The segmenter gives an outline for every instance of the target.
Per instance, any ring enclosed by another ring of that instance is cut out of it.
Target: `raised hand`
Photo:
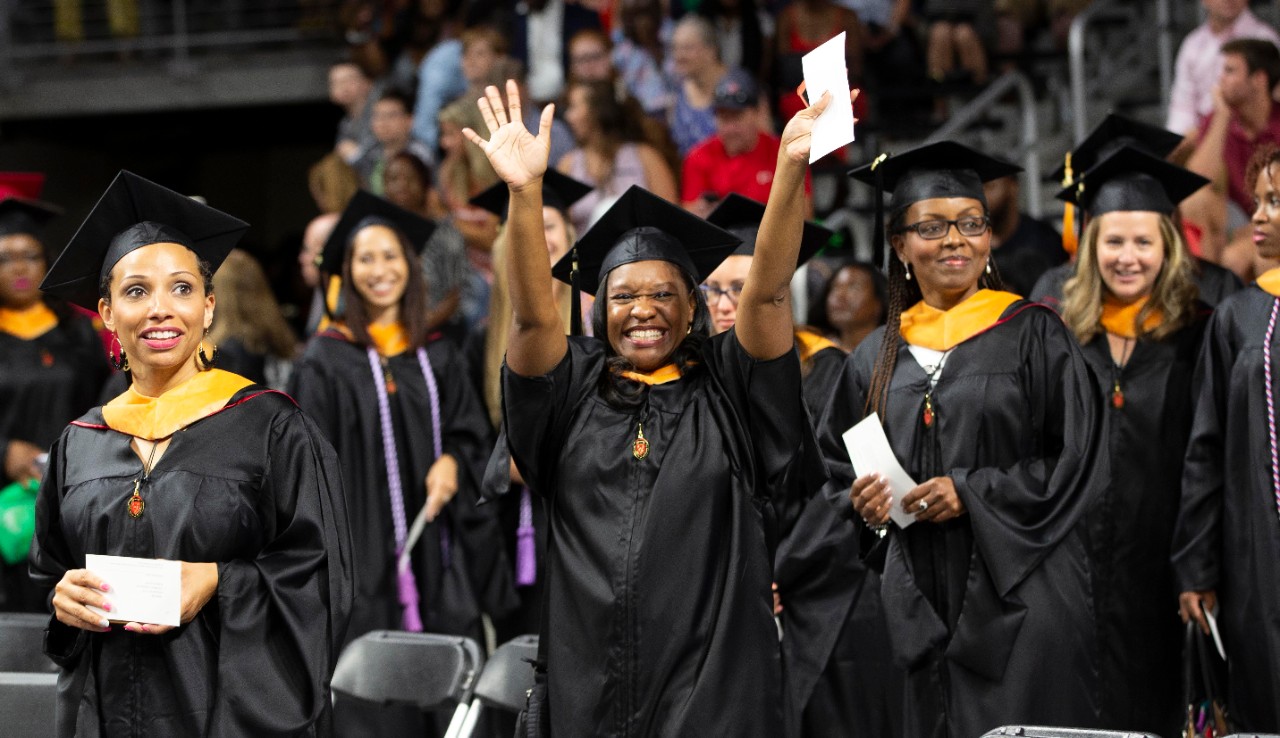
[[[811,137],[814,123],[831,102],[831,92],[824,92],[821,98],[815,103],[797,113],[786,125],[781,135],[781,145],[787,158],[794,162],[808,164],[811,145]],[[860,94],[860,89],[853,89],[850,94],[851,103]]]
[[[506,82],[507,103],[504,108],[498,87],[488,86],[485,90],[485,97],[478,100],[478,107],[490,133],[488,142],[470,128],[464,128],[462,132],[465,137],[482,149],[499,177],[514,190],[519,190],[542,177],[547,168],[550,148],[551,126],[555,105],[549,105],[543,110],[536,137],[528,131],[523,122],[519,92],[514,79]]]

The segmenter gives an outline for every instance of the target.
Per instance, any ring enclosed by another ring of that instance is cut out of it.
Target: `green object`
[[[40,481],[32,479],[25,482],[15,482],[0,490],[0,556],[6,564],[15,565],[25,561],[29,553],[34,532],[35,518],[35,503]]]

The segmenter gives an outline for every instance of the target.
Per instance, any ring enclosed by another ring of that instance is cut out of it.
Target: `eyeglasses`
[[[985,216],[969,216],[955,220],[936,219],[922,221],[901,227],[896,233],[904,233],[908,231],[914,231],[922,238],[929,240],[936,240],[944,238],[953,224],[962,236],[971,237],[981,236],[989,228],[989,219]]]
[[[9,265],[22,263],[35,264],[43,261],[44,258],[42,254],[35,252],[28,253],[6,254],[0,254],[0,267],[4,267]]]
[[[701,284],[700,288],[708,305],[713,305],[717,303],[722,296],[727,297],[731,303],[736,306],[739,301],[743,287],[742,285],[738,284],[731,285],[727,288],[721,288],[715,285],[707,284]]]

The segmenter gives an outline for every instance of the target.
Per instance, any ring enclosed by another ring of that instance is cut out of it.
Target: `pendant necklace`
[[[380,356],[380,363],[383,371],[387,394],[392,395],[396,394],[397,388],[394,377],[391,372],[388,360],[386,356]]]
[[[927,379],[927,386],[924,398],[924,406],[922,420],[926,428],[932,427],[937,418],[932,401],[932,396],[935,384],[935,378],[941,370],[946,358],[953,349],[947,349],[939,358],[936,364],[922,368],[926,371]]]
[[[149,481],[155,455],[157,449],[163,439],[152,441],[152,446],[146,462],[143,468],[143,474],[134,480],[134,486],[132,495],[127,502],[127,509],[130,516],[135,519],[141,517],[145,509],[145,503],[140,494],[142,485]]]
[[[637,436],[632,445],[632,452],[635,459],[642,460],[648,456],[650,448],[649,442],[644,436],[642,423],[638,423],[638,429]]]
[[[1123,408],[1125,403],[1124,395],[1120,381],[1122,371],[1128,360],[1131,347],[1130,341],[1134,339],[1125,338],[1121,357],[1119,363],[1113,362],[1113,390],[1111,399],[1111,403],[1114,408],[1118,410]]]

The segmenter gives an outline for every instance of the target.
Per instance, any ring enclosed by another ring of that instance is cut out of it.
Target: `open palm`
[[[478,100],[478,107],[491,135],[487,141],[470,128],[463,129],[463,135],[482,149],[497,174],[511,188],[518,189],[541,177],[547,169],[550,146],[550,133],[554,106],[550,105],[542,111],[537,136],[529,132],[523,122],[519,92],[513,79],[506,82],[507,104],[503,105],[499,89],[494,86],[486,87],[484,98]]]

